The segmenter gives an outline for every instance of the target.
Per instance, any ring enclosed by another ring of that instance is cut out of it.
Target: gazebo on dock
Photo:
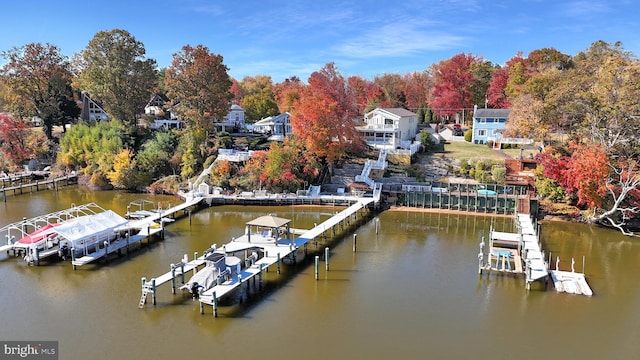
[[[248,242],[251,242],[251,238],[252,230],[256,230],[252,233],[262,234],[263,237],[273,237],[277,242],[280,232],[286,239],[290,238],[290,224],[291,220],[270,215],[266,215],[257,218],[251,221],[246,223],[246,231]]]

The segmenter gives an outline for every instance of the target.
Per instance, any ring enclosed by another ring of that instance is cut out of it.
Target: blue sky
[[[635,0],[622,1],[610,0],[493,0],[413,0],[401,1],[360,0],[348,1],[326,0],[307,1],[253,0],[176,0],[46,1],[22,0],[3,3],[3,16],[0,22],[0,51],[32,42],[48,42],[61,48],[64,54],[70,56],[83,49],[98,31],[118,28],[127,30],[146,46],[147,57],[155,59],[160,67],[168,66],[174,53],[184,45],[205,45],[214,53],[222,55],[232,77],[241,80],[244,76],[270,75],[275,83],[294,75],[306,81],[310,73],[319,69],[328,62],[335,62],[343,76],[359,75],[369,79],[384,73],[403,73],[426,70],[430,65],[460,53],[471,53],[501,65],[519,51],[525,53],[545,47],[553,47],[566,54],[575,55],[597,40],[611,42],[621,41],[624,47],[636,55],[640,55],[640,23],[637,19],[640,6]]]

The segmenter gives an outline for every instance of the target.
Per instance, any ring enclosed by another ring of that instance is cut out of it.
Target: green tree
[[[144,59],[145,49],[143,43],[136,40],[134,36],[125,30],[115,29],[108,31],[101,31],[97,33],[77,58],[78,71],[77,84],[78,88],[89,93],[92,98],[102,103],[105,111],[115,118],[134,128],[137,124],[137,115],[142,112],[157,84],[156,65],[154,59]]]
[[[270,116],[276,115],[279,113],[277,104],[274,98],[270,87],[266,87],[257,92],[247,95],[243,99],[243,107],[245,111],[245,115],[248,120],[252,122]]]
[[[154,137],[146,142],[142,146],[142,150],[138,153],[136,158],[140,174],[139,173],[141,184],[148,184],[152,181],[168,175],[174,175],[178,169],[174,168],[171,160],[175,149],[178,144],[178,139],[173,132],[165,131],[159,131],[154,133]]]
[[[424,105],[420,105],[420,106],[417,113],[418,123],[421,124],[425,123],[425,112]]]

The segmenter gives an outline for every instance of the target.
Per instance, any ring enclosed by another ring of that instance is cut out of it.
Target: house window
[[[487,118],[486,121],[486,123],[493,123],[494,121],[494,119],[492,118]]]
[[[505,123],[506,121],[506,119],[504,118],[500,118],[499,120],[498,118],[498,123]]]
[[[484,130],[478,130],[478,136],[484,137],[485,135],[486,137],[486,130],[482,129]]]
[[[479,123],[483,124],[486,123],[486,118],[480,118],[479,121]]]

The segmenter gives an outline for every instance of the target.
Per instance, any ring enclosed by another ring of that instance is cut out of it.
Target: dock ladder
[[[142,289],[142,293],[138,307],[141,309],[145,307],[147,296],[149,293],[153,293],[153,288],[147,285],[144,285]]]

